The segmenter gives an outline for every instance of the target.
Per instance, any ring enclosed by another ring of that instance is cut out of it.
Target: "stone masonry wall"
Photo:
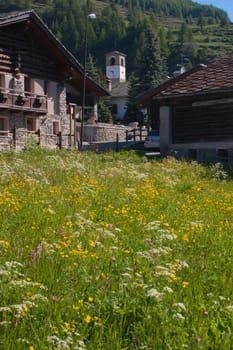
[[[112,142],[116,141],[118,134],[119,140],[120,141],[126,141],[126,133],[127,129],[129,131],[133,129],[131,125],[131,127],[127,126],[122,126],[109,124],[101,123],[96,123],[98,124],[90,125],[84,125],[84,141],[91,143],[92,142]],[[78,130],[80,133],[80,127],[79,125]]]

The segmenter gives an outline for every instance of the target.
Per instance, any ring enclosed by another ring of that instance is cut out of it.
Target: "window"
[[[115,58],[113,56],[110,60],[110,65],[115,65]]]
[[[8,125],[8,120],[9,119],[5,118],[0,117],[0,135],[4,135],[7,134],[9,126]]]
[[[218,149],[217,152],[217,156],[219,160],[219,161],[224,162],[228,162],[228,150],[226,149]]]
[[[118,110],[118,108],[117,104],[113,104],[112,106],[111,104],[111,110],[112,114],[117,114]]]
[[[58,134],[60,130],[59,131],[60,127],[59,122],[57,121],[53,121],[53,134],[57,134],[56,135]]]
[[[124,60],[125,59],[121,58],[121,66],[124,66]]]
[[[27,119],[27,131],[34,132],[36,131],[36,119],[31,117],[30,119],[30,117],[28,118]]]
[[[27,92],[34,92],[34,84],[33,80],[29,77],[26,77],[25,75],[24,80],[24,90]]]
[[[3,89],[4,91],[5,87],[5,75],[4,74],[0,74],[0,89]]]
[[[48,95],[49,89],[49,81],[45,80],[44,81],[44,94],[47,95]]]

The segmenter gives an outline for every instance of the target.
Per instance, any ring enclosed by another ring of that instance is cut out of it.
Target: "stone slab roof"
[[[121,82],[112,80],[112,85],[111,96],[118,97],[124,97],[128,96],[128,82]]]
[[[176,97],[182,96],[206,94],[222,92],[227,91],[233,91],[233,52],[225,56],[208,65],[209,66],[201,65],[197,66],[187,72],[165,82],[159,86],[138,98],[141,103],[147,102],[151,99],[171,98]]]

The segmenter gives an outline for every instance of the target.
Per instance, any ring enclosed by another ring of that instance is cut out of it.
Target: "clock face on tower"
[[[115,79],[119,76],[117,74],[116,67],[109,66],[111,67],[107,67],[107,77],[111,79]]]

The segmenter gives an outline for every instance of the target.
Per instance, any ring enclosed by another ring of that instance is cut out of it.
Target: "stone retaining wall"
[[[119,139],[119,141],[126,141],[126,131],[132,130],[132,127],[115,125],[110,124],[98,123],[97,124],[89,125],[84,125],[83,132],[83,137],[84,141],[91,143],[94,142],[113,142],[117,140],[117,136]],[[78,130],[80,133],[80,126],[78,126]]]

